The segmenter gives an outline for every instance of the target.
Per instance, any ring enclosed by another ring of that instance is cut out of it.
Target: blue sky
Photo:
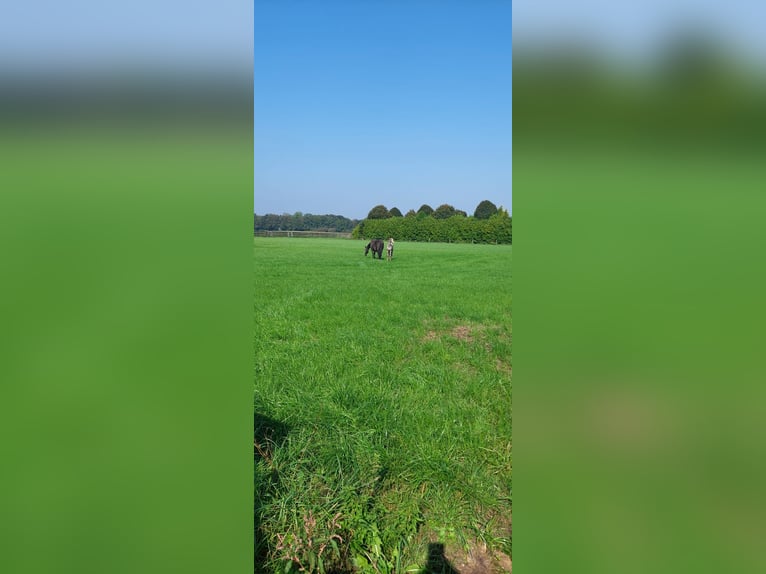
[[[273,0],[202,2],[194,0],[139,0],[117,4],[94,0],[27,0],[4,3],[0,27],[0,72],[9,67],[59,73],[81,66],[108,64],[110,69],[128,65],[249,71],[254,62],[255,118],[255,212],[301,211],[363,217],[377,202],[406,211],[428,202],[433,208],[444,202],[469,212],[484,198],[511,209],[511,0]],[[600,0],[523,0],[514,6],[514,41],[552,42],[568,35],[584,37],[616,55],[648,55],[674,30],[689,24],[700,24],[746,55],[766,64],[766,3],[761,0],[643,0],[637,3]]]
[[[445,202],[471,213],[483,198],[512,209],[511,138],[511,1],[376,1],[372,0],[305,2],[255,0],[254,16],[255,213],[333,213],[361,219],[377,204],[398,208],[404,213],[425,203],[435,207]]]
[[[195,0],[134,0],[127,2],[109,2],[102,0],[11,0],[3,2],[0,14],[0,68],[19,67],[37,72],[58,72],[72,68],[94,66],[106,64],[115,69],[122,65],[181,67],[188,69],[250,68],[252,53],[252,6],[249,2],[225,0],[206,2]]]

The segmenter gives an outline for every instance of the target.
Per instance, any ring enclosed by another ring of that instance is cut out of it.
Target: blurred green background
[[[727,6],[724,19],[705,5],[684,12],[677,3],[648,3],[640,9],[584,3],[578,16],[560,2],[546,2],[547,17],[527,7],[514,12],[514,173],[516,341],[514,567],[534,572],[755,572],[766,568],[758,540],[764,531],[764,437],[757,427],[765,412],[760,381],[764,271],[762,265],[766,170],[766,85],[763,72],[763,46],[730,42],[744,38],[724,26],[756,17],[737,2]]]
[[[515,562],[518,569],[538,572],[763,571],[764,459],[762,384],[763,192],[766,173],[763,7],[753,2],[711,3],[645,2],[624,10],[624,3],[554,1],[515,4],[513,34],[515,214]],[[174,33],[167,35],[154,14],[165,1],[132,18],[92,17],[95,2],[63,6],[47,2],[24,5],[34,13],[21,25],[11,16],[0,21],[0,243],[3,247],[0,307],[0,429],[3,435],[0,483],[0,572],[252,572],[252,463],[249,437],[252,426],[252,6],[220,4],[206,17],[198,5],[164,20]],[[245,23],[235,33],[246,40],[224,54],[205,33],[226,21]],[[71,54],[86,29],[100,37],[88,40],[86,63]],[[37,60],[15,55],[26,45],[38,45]],[[206,25],[188,26],[189,13]]]
[[[10,573],[252,572],[252,554],[252,212],[253,164],[251,52],[239,68],[213,51],[210,62],[191,64],[185,59],[156,51],[151,61],[131,57],[167,6],[155,5],[131,26],[123,18],[136,7],[121,7],[117,20],[92,22],[91,6],[71,5],[66,15],[45,2],[36,8],[74,33],[91,23],[102,44],[85,46],[79,55],[68,51],[79,40],[71,37],[52,47],[44,36],[49,24],[32,19],[20,24],[16,19],[30,7],[17,7],[2,24],[1,48],[13,43],[6,26],[27,26],[29,42],[41,48],[37,59],[9,60],[22,50],[4,50],[0,65],[0,236],[3,275],[0,284],[0,429],[3,439],[0,479],[0,571]],[[132,37],[123,62],[110,51],[112,38]],[[241,6],[238,15],[247,22],[244,48],[251,42],[251,6]],[[182,27],[188,16],[178,13],[171,26]]]
[[[131,126],[130,132],[82,122],[55,130],[17,128],[0,136],[2,207],[0,211],[0,236],[4,250],[0,310],[3,326],[0,344],[3,452],[0,571],[9,572],[200,572],[247,570],[251,562],[252,520],[251,407],[251,237],[252,141],[245,120],[242,128]]]

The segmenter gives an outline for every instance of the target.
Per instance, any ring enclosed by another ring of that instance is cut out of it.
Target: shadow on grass
[[[267,572],[264,570],[268,547],[261,531],[261,525],[259,519],[262,509],[261,505],[267,496],[269,491],[274,488],[279,479],[277,472],[273,467],[272,459],[275,451],[286,439],[290,429],[286,424],[261,414],[254,413],[254,463],[256,467],[254,487],[254,573]],[[428,548],[428,553],[425,567],[417,574],[462,574],[454,568],[445,555],[444,543],[429,543]],[[353,570],[330,570],[327,574],[353,574]],[[387,469],[383,469],[378,479],[377,491],[387,473]]]
[[[274,448],[280,445],[287,436],[289,429],[285,424],[255,412],[254,417],[254,454],[256,463],[260,460],[264,460],[268,463],[270,463]]]
[[[446,557],[444,551],[444,544],[440,543],[430,543],[428,547],[428,555],[425,568],[418,574],[460,574],[460,572],[454,568]]]
[[[285,424],[263,415],[254,412],[254,462],[256,466],[261,465],[262,472],[256,472],[254,478],[254,564],[256,573],[261,571],[268,547],[263,540],[260,528],[261,504],[269,488],[277,479],[277,472],[271,468],[274,450],[285,440],[290,428]]]

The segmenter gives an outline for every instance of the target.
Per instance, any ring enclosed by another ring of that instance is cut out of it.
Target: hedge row
[[[363,239],[392,237],[396,240],[426,242],[447,242],[512,244],[512,219],[506,211],[502,210],[488,219],[480,219],[458,215],[445,219],[437,219],[432,216],[404,217],[394,217],[386,219],[365,219],[353,230],[352,237]]]

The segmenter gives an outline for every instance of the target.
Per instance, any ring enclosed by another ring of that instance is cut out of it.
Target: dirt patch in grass
[[[512,557],[499,548],[489,549],[483,541],[468,541],[467,549],[464,545],[454,542],[442,543],[434,531],[427,533],[425,538],[428,542],[428,553],[426,567],[420,574],[504,574],[512,572]],[[491,510],[484,515],[484,519],[494,535],[510,541],[512,537],[512,519],[510,511]]]
[[[496,361],[495,366],[497,371],[505,374],[512,375],[512,366],[503,360],[498,358]]]
[[[441,336],[435,331],[430,329],[422,339],[423,342],[428,342],[437,340]]]
[[[449,327],[433,328],[433,322],[428,322],[425,326],[430,327],[421,340],[424,342],[439,340],[445,337],[459,341],[468,343],[472,343],[478,339],[482,341],[486,338],[485,331],[490,330],[497,330],[500,326],[492,325],[487,325],[480,323],[461,323]]]
[[[453,365],[453,369],[457,372],[461,374],[469,377],[473,377],[477,375],[477,369],[472,365],[466,363],[458,362]]]
[[[451,330],[450,335],[454,338],[461,341],[470,342],[474,341],[473,329],[468,325],[458,325]]]
[[[448,337],[459,341],[471,343],[475,340],[475,334],[476,328],[469,325],[458,325],[448,329],[437,330],[433,329],[428,330],[421,340],[423,342],[430,342],[440,340],[444,337]]]
[[[493,346],[490,342],[491,339],[496,339],[502,342],[510,341],[510,334],[503,326],[496,324],[472,323],[459,323],[448,326],[441,325],[435,326],[433,321],[425,321],[427,330],[425,335],[421,337],[420,342],[427,343],[436,341],[443,342],[456,342],[472,345],[481,345],[487,353],[493,353]],[[504,368],[497,370],[508,371]],[[446,316],[444,320],[450,320]]]
[[[430,574],[446,572],[452,574],[503,574],[512,572],[512,561],[510,557],[501,551],[492,552],[482,543],[473,544],[466,550],[455,545],[444,546],[438,543],[430,544],[428,561],[424,572]]]

